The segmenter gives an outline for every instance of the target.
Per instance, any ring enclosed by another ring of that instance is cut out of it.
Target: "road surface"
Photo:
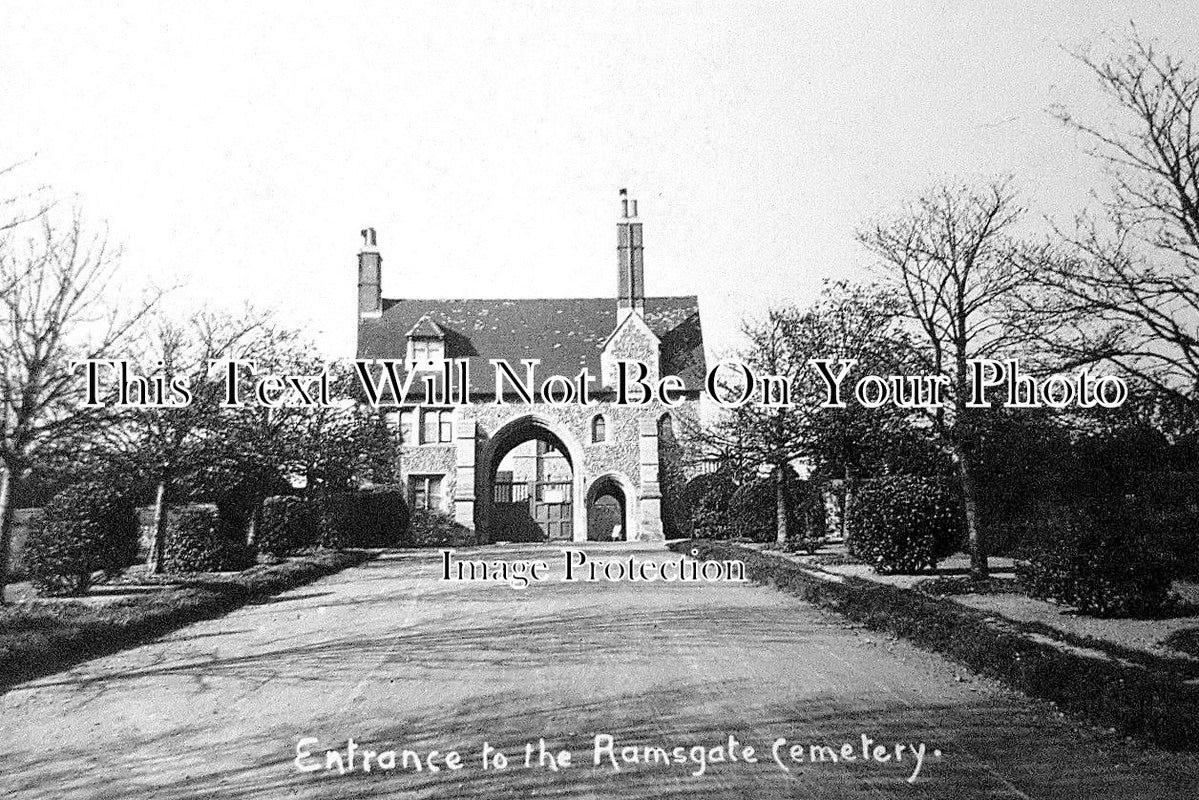
[[[450,798],[888,797],[1003,798],[1193,798],[1199,795],[1199,759],[1137,748],[1111,735],[1075,726],[1043,704],[1007,692],[931,654],[851,625],[842,618],[766,587],[727,583],[565,583],[552,578],[519,591],[503,583],[442,582],[436,552],[394,554],[149,643],[13,689],[0,697],[0,798]],[[489,559],[541,558],[557,566],[561,548],[514,546],[475,551]],[[667,551],[637,551],[637,559],[674,559]],[[374,750],[370,773],[362,771],[362,749]],[[481,762],[484,742],[493,749],[486,771]],[[590,548],[593,557],[628,552]],[[496,767],[496,750],[509,761],[505,769]],[[352,772],[346,747],[354,740]]]

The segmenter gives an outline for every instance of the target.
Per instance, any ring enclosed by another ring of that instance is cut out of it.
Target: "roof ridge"
[[[534,301],[600,301],[616,303],[617,298],[606,296],[600,297],[467,297],[457,298],[435,297],[408,297],[396,298],[384,297],[383,299],[390,302],[421,302],[425,303],[434,302],[507,302]],[[679,294],[677,295],[648,295],[643,299],[650,300],[677,299],[698,299],[698,294]]]

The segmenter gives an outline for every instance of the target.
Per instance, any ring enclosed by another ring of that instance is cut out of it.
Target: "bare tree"
[[[52,205],[46,198],[45,187],[39,186],[25,189],[15,188],[5,193],[4,197],[0,199],[0,234],[4,234],[24,224],[42,218]],[[27,160],[0,167],[0,181],[8,183],[20,169],[28,164]],[[0,282],[0,290],[5,288],[4,283]]]
[[[1018,319],[1030,281],[1022,266],[1027,255],[1012,233],[1024,213],[1007,179],[999,179],[983,187],[941,186],[928,192],[896,218],[874,222],[858,232],[858,240],[881,259],[880,274],[899,290],[903,314],[911,320],[925,373],[950,375],[946,406],[932,413],[932,430],[953,461],[962,492],[973,577],[984,578],[988,573],[987,550],[979,517],[976,478],[977,439],[976,410],[967,406],[968,360],[1006,356],[1022,350],[1032,336],[1027,321]]]
[[[790,538],[790,521],[792,515],[786,489],[786,472],[791,462],[808,451],[806,416],[811,410],[799,404],[784,405],[785,397],[775,390],[770,397],[773,405],[761,402],[760,396],[732,409],[694,434],[709,452],[735,452],[746,468],[755,472],[761,466],[769,466],[775,483],[776,541],[781,545]],[[764,322],[743,324],[743,334],[749,342],[741,354],[741,360],[759,376],[767,375],[780,376],[790,388],[805,379],[807,357],[794,349],[795,340],[789,336],[799,312],[788,307],[770,310]],[[739,397],[745,386],[741,376],[730,374],[720,388],[729,397]]]
[[[1076,324],[1055,331],[1050,343],[1076,365],[1105,360],[1118,365],[1184,406],[1199,408],[1199,110],[1199,77],[1192,65],[1160,51],[1133,31],[1127,42],[1117,44],[1123,53],[1100,61],[1080,53],[1076,58],[1092,72],[1116,111],[1112,120],[1097,124],[1079,119],[1063,108],[1057,112],[1061,120],[1084,136],[1093,155],[1102,160],[1113,184],[1099,216],[1080,215],[1073,230],[1061,235],[1067,244],[1067,255],[1032,274],[1050,293],[1049,314],[1069,314]]]
[[[0,243],[0,317],[0,559],[0,598],[7,580],[12,486],[34,463],[39,453],[78,434],[87,427],[103,423],[109,411],[103,408],[87,408],[84,403],[85,380],[70,368],[73,360],[112,357],[127,344],[132,330],[158,300],[156,295],[125,303],[120,311],[111,302],[110,291],[119,262],[119,251],[110,246],[104,233],[91,232],[77,210],[59,226],[47,214],[34,222],[37,231],[21,243],[14,234],[21,228],[12,229]]]

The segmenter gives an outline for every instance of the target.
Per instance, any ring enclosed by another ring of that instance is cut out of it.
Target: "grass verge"
[[[177,585],[149,594],[98,605],[67,601],[37,601],[0,606],[0,692],[22,681],[57,672],[79,662],[147,641],[197,621],[217,617],[241,606],[311,582],[373,558],[373,553],[361,551],[343,552],[317,552],[273,565],[260,565],[225,577],[182,581]]]
[[[671,546],[682,553],[697,549],[697,559],[741,559],[745,564],[748,579],[771,585],[820,606],[832,609],[872,629],[892,633],[995,679],[1030,696],[1052,701],[1058,708],[1170,750],[1199,751],[1199,685],[1187,680],[1193,676],[1170,669],[1166,660],[1150,665],[1114,661],[1060,648],[1009,620],[1000,621],[982,612],[908,590],[851,577],[838,582],[823,579],[792,561],[725,543],[698,540],[677,542]]]

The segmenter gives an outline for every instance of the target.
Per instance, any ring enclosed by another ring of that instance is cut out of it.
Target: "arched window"
[[[592,421],[591,439],[593,443],[601,443],[606,441],[606,421],[603,415],[596,415]]]
[[[673,423],[673,419],[669,413],[664,413],[658,418],[657,425],[658,435],[660,440],[664,439],[673,440],[674,436]]]

